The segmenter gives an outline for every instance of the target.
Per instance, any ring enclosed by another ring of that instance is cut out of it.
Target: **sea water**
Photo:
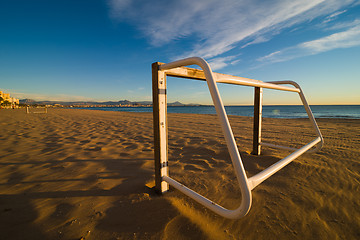
[[[356,119],[360,119],[360,105],[312,105],[310,107],[316,119],[317,118],[337,118]],[[265,105],[263,108],[263,117],[274,118],[307,118],[307,114],[303,106],[297,105],[293,105],[289,106],[279,105],[273,106]],[[215,108],[212,106],[168,106],[167,111],[169,113],[182,113],[205,114],[216,114]],[[90,108],[80,108],[83,109],[112,111],[141,112],[152,112],[152,107],[92,107]],[[254,108],[253,106],[225,106],[226,111],[228,115],[247,116],[253,116]]]

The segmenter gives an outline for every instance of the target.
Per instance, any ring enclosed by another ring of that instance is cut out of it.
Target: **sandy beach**
[[[325,140],[324,148],[318,153],[306,153],[254,189],[252,206],[248,215],[238,220],[225,219],[213,213],[174,189],[161,197],[154,192],[154,171],[152,113],[137,113],[66,109],[49,109],[47,114],[26,114],[24,109],[1,109],[0,114],[0,239],[306,239],[360,239],[360,120],[340,119],[319,119],[318,123]],[[214,201],[228,208],[237,208],[240,203],[240,193],[216,115],[178,114],[169,114],[169,162],[170,176]],[[249,177],[288,155],[290,151],[264,148],[261,156],[250,155],[252,144],[252,118],[231,116],[230,121]],[[263,141],[290,146],[299,147],[315,137],[309,121],[305,119],[263,119]]]

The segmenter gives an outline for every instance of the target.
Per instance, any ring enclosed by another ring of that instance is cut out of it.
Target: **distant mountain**
[[[114,101],[100,102],[94,102],[88,101],[90,102],[80,101],[73,102],[59,101],[37,101],[30,99],[22,99],[18,101],[22,104],[33,105],[53,105],[74,106],[89,106],[89,105],[93,106],[100,105],[105,106],[116,106],[120,105],[125,106],[139,106],[152,105],[152,101],[138,101],[134,102],[127,100]],[[178,101],[172,103],[168,103],[168,106],[193,106],[198,104],[184,104]]]
[[[169,106],[184,106],[186,105],[178,101],[175,102],[166,104]]]
[[[136,103],[137,102],[132,102],[127,100],[123,100],[115,102],[116,101],[98,102],[94,102],[88,101],[90,102],[80,101],[69,102],[63,101],[37,101],[30,99],[22,99],[18,101],[20,102],[18,103],[33,105],[37,104],[40,105],[53,105],[57,104],[66,106],[75,105],[135,105]]]
[[[19,100],[19,103],[22,104],[30,104],[28,105],[33,104],[37,101],[30,99],[23,99]]]

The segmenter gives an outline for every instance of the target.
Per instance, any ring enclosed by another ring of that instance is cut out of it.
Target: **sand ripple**
[[[326,145],[321,152],[314,154],[305,154],[253,190],[253,205],[248,216],[239,220],[229,220],[218,216],[175,190],[163,196],[156,195],[153,190],[153,144],[152,115],[148,113],[133,113],[62,109],[50,109],[48,114],[25,114],[25,110],[0,110],[0,239],[103,239],[360,239],[360,120],[338,120],[320,119],[319,124],[325,138]],[[181,182],[213,200],[229,208],[237,208],[241,196],[216,115],[169,114],[169,143],[170,175]],[[264,148],[264,155],[256,156],[251,155],[252,118],[240,117],[229,117],[248,176],[252,176],[290,153],[286,151]],[[264,119],[263,141],[297,147],[311,140],[314,136],[307,121],[299,119],[288,120]]]

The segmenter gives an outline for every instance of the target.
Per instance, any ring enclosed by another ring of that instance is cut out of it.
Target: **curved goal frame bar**
[[[204,59],[197,57],[192,57],[165,64],[156,62],[152,64],[153,82],[153,94],[154,138],[155,172],[155,188],[160,194],[168,191],[170,185],[214,212],[224,217],[234,219],[240,218],[246,215],[249,211],[251,206],[252,200],[251,190],[305,152],[310,150],[317,151],[323,146],[323,138],[309,106],[301,89],[297,83],[290,81],[264,82],[257,80],[211,72],[210,66]],[[236,209],[232,210],[227,209],[217,204],[173,179],[169,177],[168,165],[167,114],[166,76],[170,76],[202,80],[206,81],[218,116],[240,189],[242,194],[240,206]],[[217,87],[217,83],[223,83],[256,87],[257,93],[255,97],[255,101],[258,105],[257,116],[258,122],[253,126],[257,125],[257,133],[256,144],[254,144],[254,153],[259,155],[260,146],[264,146],[294,150],[294,152],[266,169],[249,178],[247,177],[224,106],[219,91]],[[294,92],[298,93],[317,135],[314,140],[299,149],[295,149],[287,147],[261,142],[261,104],[262,88],[266,88]],[[202,70],[183,67],[190,65],[198,65]],[[283,86],[285,84],[293,85],[293,87]]]

